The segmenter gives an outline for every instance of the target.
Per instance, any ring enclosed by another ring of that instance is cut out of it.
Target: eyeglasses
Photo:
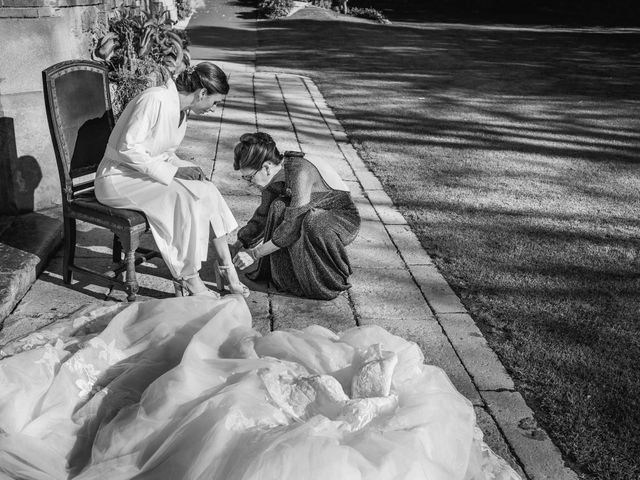
[[[249,174],[241,175],[241,177],[244,181],[245,180],[250,183],[253,183],[253,180],[255,176],[258,173],[263,169],[263,167],[259,167],[261,168],[255,170],[253,173]]]

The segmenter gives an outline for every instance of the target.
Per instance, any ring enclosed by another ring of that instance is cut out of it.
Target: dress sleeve
[[[269,211],[271,204],[280,194],[283,189],[283,185],[280,181],[282,188],[278,189],[273,186],[269,186],[263,190],[260,206],[255,211],[252,217],[246,225],[239,230],[237,236],[239,240],[244,248],[249,248],[253,246],[263,238]]]
[[[163,114],[162,101],[156,95],[148,94],[138,98],[135,110],[124,127],[124,134],[117,148],[119,155],[128,166],[147,175],[153,179],[166,185],[170,184],[174,177],[178,167],[166,161],[172,155],[168,152],[152,156],[147,145],[154,143],[154,128]]]
[[[306,214],[313,207],[310,203],[312,190],[315,179],[315,167],[305,160],[298,157],[294,157],[286,160],[284,165],[287,185],[291,198],[290,204],[285,210],[283,222],[275,229],[272,238],[273,243],[277,246],[283,248],[288,246],[295,242],[300,236],[301,226]]]

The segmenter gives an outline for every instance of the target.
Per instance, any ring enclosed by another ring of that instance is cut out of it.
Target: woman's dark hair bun
[[[217,66],[210,62],[202,62],[193,67],[189,66],[177,76],[175,80],[176,86],[179,91],[190,93],[194,92],[202,88],[206,89],[208,94],[221,94],[226,95],[229,90],[228,80],[226,74]]]
[[[243,134],[240,138],[240,142],[244,143],[248,145],[262,144],[271,145],[271,144],[275,145],[275,141],[273,139],[269,134],[262,132],[256,132],[254,133],[247,133]]]

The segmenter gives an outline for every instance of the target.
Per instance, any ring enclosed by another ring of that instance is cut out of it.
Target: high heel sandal
[[[217,288],[221,292],[227,287],[228,291],[233,294],[240,294],[245,298],[250,295],[250,291],[248,287],[240,282],[236,277],[236,282],[231,283],[228,276],[233,268],[235,274],[235,267],[232,265],[220,265],[216,262],[214,265],[214,272],[215,270]]]
[[[175,297],[192,296],[203,296],[209,297],[213,299],[220,299],[220,295],[219,293],[207,288],[205,290],[198,292],[193,292],[190,288],[186,280],[194,277],[186,277],[188,278],[174,279],[173,281],[175,293]]]

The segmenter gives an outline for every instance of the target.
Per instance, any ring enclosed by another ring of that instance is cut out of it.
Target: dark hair
[[[260,169],[266,161],[270,161],[276,165],[282,163],[282,157],[276,146],[275,142],[271,136],[263,132],[243,134],[240,138],[240,142],[234,147],[234,169],[239,170],[242,168],[251,168],[256,170]]]
[[[214,94],[227,94],[229,90],[229,86],[226,74],[216,65],[210,62],[202,62],[193,67],[189,67],[179,74],[175,81],[178,91],[188,93],[194,92],[202,88],[206,89],[209,95]]]

